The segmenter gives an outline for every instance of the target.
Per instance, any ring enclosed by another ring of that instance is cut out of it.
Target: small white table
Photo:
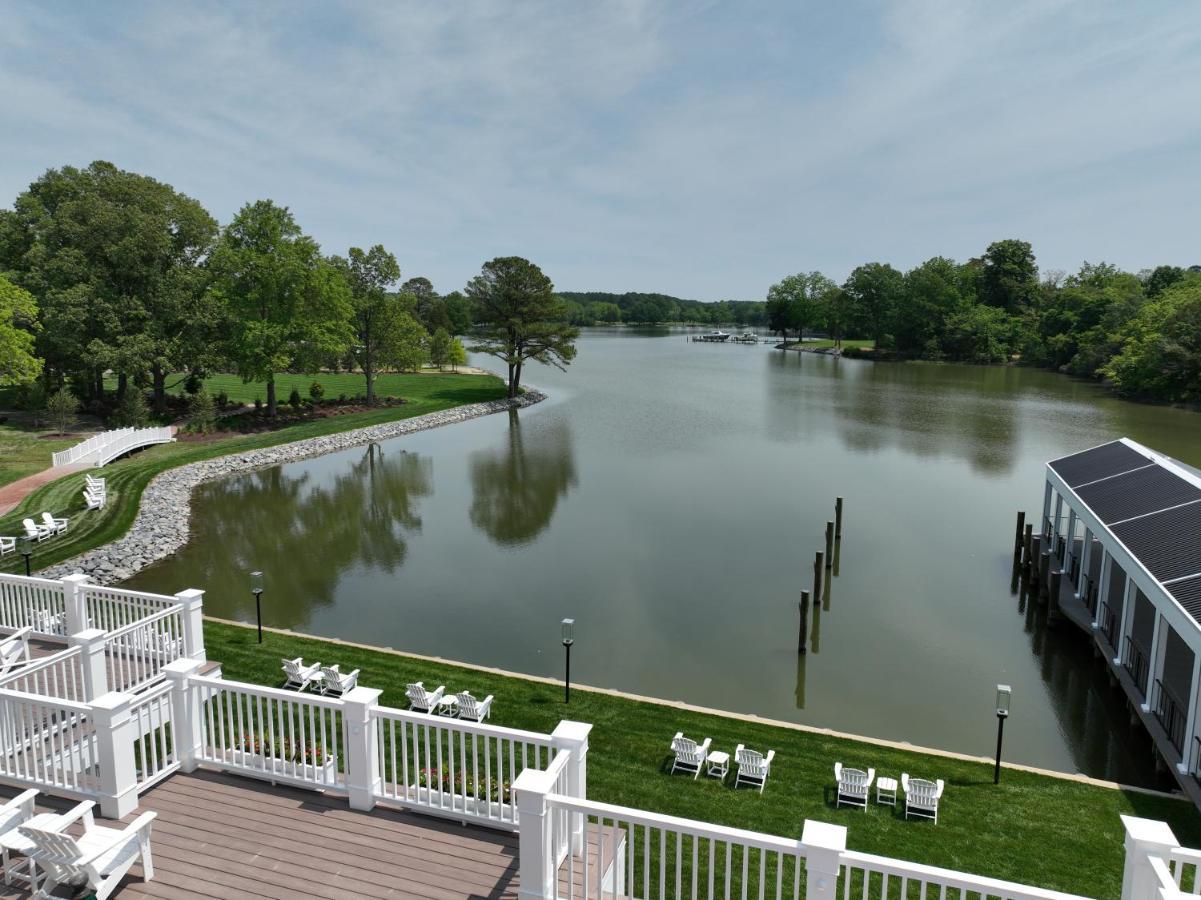
[[[898,784],[895,779],[887,777],[878,777],[876,780],[876,803],[884,805],[896,806],[896,793]]]
[[[723,778],[728,774],[729,754],[722,751],[715,751],[708,754],[706,758],[707,769],[706,774],[712,777]]]
[[[35,848],[33,841],[21,835],[16,827],[0,836],[0,846],[8,853],[17,852],[25,858],[18,861],[10,861],[8,877],[14,878],[34,886],[39,880],[30,854]],[[19,824],[37,828],[52,828],[60,815],[53,813],[40,813]],[[26,868],[24,872],[20,871],[22,867]]]
[[[459,703],[457,697],[453,695],[448,695],[439,699],[437,709],[437,713],[444,716],[453,717],[457,717]]]

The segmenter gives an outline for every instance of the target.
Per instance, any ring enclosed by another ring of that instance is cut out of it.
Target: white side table
[[[722,751],[715,751],[708,754],[706,758],[707,769],[706,772],[707,776],[723,778],[728,774],[729,754]]]
[[[876,780],[876,803],[896,807],[897,780],[887,777],[878,777]]]
[[[444,716],[453,717],[457,717],[459,703],[457,697],[453,695],[444,696],[439,700],[437,708],[437,713]]]
[[[13,877],[35,887],[38,881],[35,865],[29,854],[36,848],[33,841],[25,837],[14,827],[14,828],[0,836],[0,844],[6,855],[15,852],[23,855],[23,860],[9,862],[9,871],[4,872],[6,885]],[[57,813],[40,813],[19,824],[37,828],[52,828],[60,817]],[[19,871],[23,866],[27,870],[24,872]]]

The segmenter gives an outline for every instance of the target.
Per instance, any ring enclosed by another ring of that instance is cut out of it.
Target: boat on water
[[[730,339],[731,334],[716,330],[700,336],[699,335],[698,340],[706,342],[724,342]]]
[[[759,337],[756,335],[748,331],[743,333],[732,339],[736,343],[759,344]]]

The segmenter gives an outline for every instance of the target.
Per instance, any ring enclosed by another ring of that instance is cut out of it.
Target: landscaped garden
[[[870,744],[814,732],[681,709],[573,688],[570,705],[563,705],[563,686],[290,634],[265,631],[262,646],[251,629],[207,619],[205,637],[209,658],[220,661],[226,678],[274,686],[281,684],[280,659],[297,657],[361,669],[359,684],[382,689],[381,704],[406,709],[405,684],[421,679],[429,689],[444,683],[449,691],[469,690],[477,696],[495,694],[492,724],[549,733],[562,718],[592,723],[588,764],[588,798],[798,839],[806,817],[848,826],[848,848],[1096,897],[1119,898],[1124,858],[1121,813],[1168,821],[1184,845],[1201,845],[1201,817],[1191,803],[1164,795],[1117,789],[1017,770],[1004,770],[1000,786],[994,786],[991,765]],[[835,761],[898,778],[901,773],[947,781],[937,823],[905,819],[901,810],[869,803],[867,811],[833,807]],[[670,773],[670,739],[677,730],[731,753],[738,743],[776,754],[764,793],[732,789],[733,773],[725,781]]]

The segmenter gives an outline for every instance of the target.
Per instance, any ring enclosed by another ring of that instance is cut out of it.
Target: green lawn
[[[802,345],[794,342],[787,345],[788,349],[829,349],[835,346],[834,341],[827,339],[820,340],[804,341]],[[866,339],[845,339],[841,342],[843,348],[870,349],[874,349],[874,340]]]
[[[361,396],[366,394],[365,377],[360,373],[284,374],[275,375],[277,399],[281,404],[286,402],[294,387],[305,400],[309,399],[309,388],[315,380],[323,386],[325,399],[332,399],[344,394],[348,397]],[[228,374],[216,374],[204,380],[205,389],[213,396],[225,391],[231,401],[250,404],[257,398],[266,403],[267,394],[265,382],[244,382],[239,376]],[[405,373],[386,373],[377,375],[375,385],[377,396],[411,396],[420,378],[432,378],[456,377],[450,372],[441,373],[428,371],[419,374]],[[182,394],[186,373],[168,375],[168,393]]]
[[[135,515],[142,490],[153,476],[172,467],[231,453],[250,450],[439,411],[458,405],[504,398],[504,382],[490,375],[397,375],[392,390],[409,401],[403,405],[305,422],[272,432],[240,436],[208,442],[179,442],[150,448],[104,467],[103,474],[107,482],[108,503],[103,511],[87,511],[81,494],[85,472],[78,472],[42,486],[24,500],[14,511],[0,518],[0,535],[19,535],[21,518],[48,510],[56,516],[68,516],[72,520],[68,533],[36,545],[32,565],[39,569],[116,539],[127,530]],[[23,571],[23,559],[12,553],[0,561],[0,571]]]
[[[298,656],[361,671],[360,684],[383,689],[382,704],[405,708],[404,684],[421,678],[429,688],[444,683],[449,691],[470,690],[478,696],[496,694],[492,723],[548,733],[564,717],[594,724],[587,772],[590,799],[797,838],[806,817],[847,825],[849,848],[1096,897],[1119,898],[1124,855],[1120,813],[1167,820],[1185,845],[1201,845],[1201,817],[1190,803],[1172,798],[1122,791],[1017,771],[1004,771],[1000,787],[992,784],[992,765],[959,761],[729,718],[680,710],[591,692],[573,691],[570,708],[563,705],[561,687],[387,653],[360,649],[287,634],[265,632],[263,646],[256,645],[254,630],[211,621],[204,626],[208,656],[222,663],[226,678],[279,686],[279,658]],[[897,811],[872,804],[866,812],[832,807],[834,761],[897,776],[903,772],[947,781],[938,824],[905,819]],[[737,743],[777,753],[764,794],[708,779],[666,774],[670,738],[678,729],[695,738],[712,737],[714,748],[731,752]]]
[[[7,484],[50,467],[52,454],[86,439],[86,435],[67,438],[44,438],[40,435],[49,433],[49,429],[34,429],[5,424],[0,426],[0,486]]]

